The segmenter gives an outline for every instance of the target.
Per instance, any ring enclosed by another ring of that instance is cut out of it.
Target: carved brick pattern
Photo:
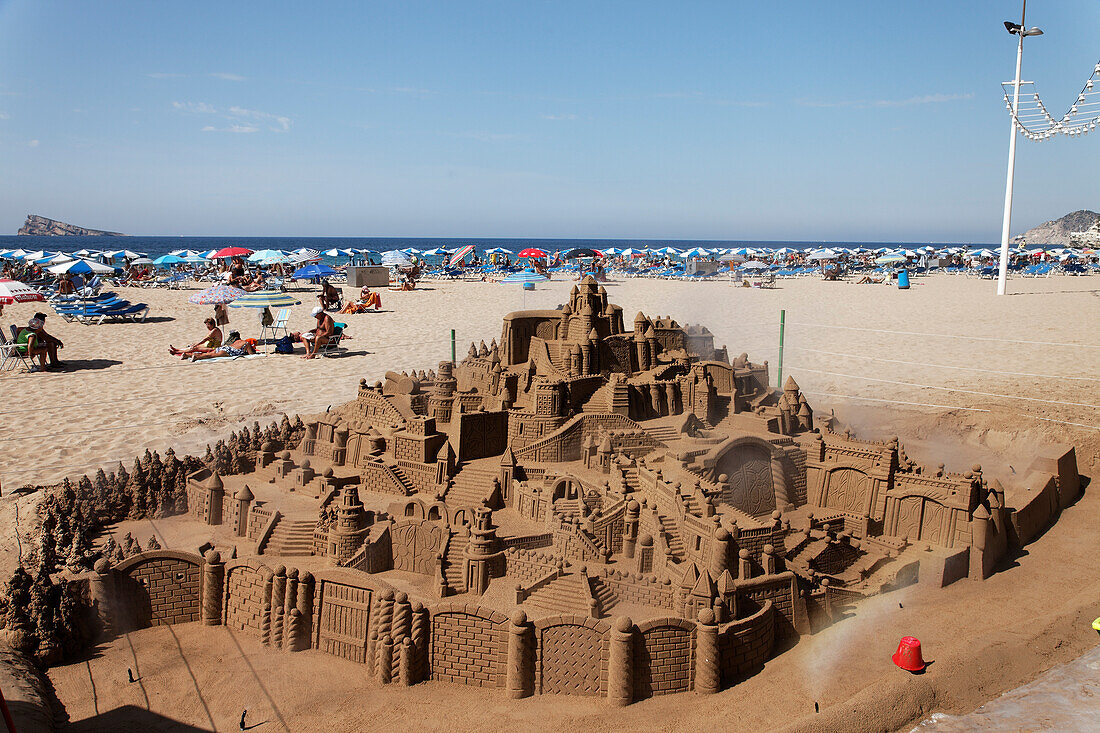
[[[447,612],[437,614],[432,618],[431,655],[432,679],[442,681],[485,687],[502,687],[504,683],[505,662],[507,653],[503,616],[498,624],[493,619],[466,612]]]
[[[261,630],[261,617],[263,605],[263,576],[259,570],[246,566],[228,568],[226,587],[226,625],[233,629],[254,631],[258,636]]]
[[[124,590],[132,605],[133,621],[136,628],[200,620],[200,602],[201,574],[199,565],[172,558],[156,558],[142,562],[123,573],[120,579],[120,591]]]
[[[719,655],[721,662],[722,685],[727,686],[762,668],[765,662],[770,656],[774,640],[774,616],[772,607],[769,605],[755,615],[732,624],[719,635]]]
[[[672,625],[655,627],[640,633],[640,638],[634,638],[634,699],[685,691],[691,689],[693,674],[693,635],[691,630]]]

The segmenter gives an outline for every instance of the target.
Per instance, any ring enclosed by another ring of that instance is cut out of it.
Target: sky
[[[13,234],[30,212],[89,227],[148,235],[560,237],[684,239],[996,242],[1000,236],[1010,124],[999,83],[1013,77],[1017,44],[1001,21],[1020,18],[1020,0],[859,0],[760,2],[439,1],[347,2],[56,2],[52,0],[0,0],[0,233]],[[1100,211],[1100,134],[1038,143],[1019,138],[1013,234],[1081,207]],[[1068,108],[1100,57],[1098,0],[1031,0],[1027,21],[1046,35],[1025,40],[1024,72],[1056,115]]]

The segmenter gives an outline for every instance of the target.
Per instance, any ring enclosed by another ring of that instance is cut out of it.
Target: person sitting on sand
[[[256,349],[251,343],[240,338],[240,334],[236,331],[231,331],[225,344],[213,350],[202,353],[196,353],[191,356],[191,361],[195,361],[223,357],[239,357],[247,354],[251,355],[256,353]]]
[[[57,352],[64,347],[64,343],[59,339],[45,331],[44,326],[47,316],[44,312],[38,312],[33,315],[32,320],[39,322],[39,327],[35,330],[36,340],[39,345],[46,349],[49,359],[49,366],[54,367],[59,367],[64,365],[58,358]]]
[[[39,340],[38,333],[43,328],[43,321],[37,318],[30,318],[27,327],[20,330],[15,340],[16,350],[23,355],[28,357],[33,361],[36,356],[39,362],[38,370],[45,371],[52,371],[56,369],[53,365],[47,365],[46,359],[49,352],[45,345]]]
[[[335,321],[319,306],[313,308],[312,314],[317,320],[317,327],[306,334],[301,335],[306,347],[306,354],[301,358],[310,359],[315,357],[319,348],[327,344],[335,332]],[[308,335],[312,333],[312,339]]]
[[[210,352],[221,346],[223,335],[214,318],[210,316],[203,321],[208,329],[208,333],[204,338],[182,350],[170,345],[170,354],[185,359],[195,354]]]
[[[349,301],[340,312],[342,314],[350,314],[363,313],[373,307],[377,310],[381,308],[381,301],[380,296],[377,292],[372,292],[368,286],[364,286],[361,290],[359,299],[355,301]]]
[[[254,276],[250,279],[246,278],[246,282],[242,285],[241,284],[242,289],[248,292],[253,292],[264,289],[265,283],[263,272],[258,270]]]
[[[321,308],[325,310],[330,309],[338,310],[341,306],[342,298],[341,292],[329,282],[327,278],[321,280],[321,291],[317,297],[320,302]]]

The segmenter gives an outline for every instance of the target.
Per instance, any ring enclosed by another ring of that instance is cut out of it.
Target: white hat
[[[324,309],[320,306],[316,306],[311,310],[311,315],[315,316],[322,313]]]

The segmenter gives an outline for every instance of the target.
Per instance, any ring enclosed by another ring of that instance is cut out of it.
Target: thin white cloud
[[[40,142],[38,139],[33,139],[28,142],[28,146],[33,148],[39,146]]]
[[[958,93],[952,94],[934,93],[932,94],[920,95],[902,99],[851,100],[822,101],[802,99],[795,102],[800,106],[816,108],[841,108],[845,107],[858,108],[883,107],[901,107],[930,104],[937,104],[968,100],[974,98],[974,93]]]
[[[225,72],[215,72],[209,74],[210,77],[228,81],[241,82],[246,81],[246,77],[236,74]]]
[[[9,114],[5,112],[0,112],[0,120],[6,120],[10,119],[10,114]]]
[[[399,86],[388,89],[391,93],[398,94],[420,96],[426,96],[433,95],[437,93],[435,90],[406,86]]]
[[[285,132],[289,130],[291,123],[290,117],[234,106],[229,108],[228,113],[231,117],[250,119],[262,121],[275,126],[268,128],[273,131],[280,132]]]
[[[173,101],[172,105],[174,109],[191,113],[200,114],[212,114],[216,113],[216,109],[212,106],[203,102],[187,102]]]
[[[201,131],[206,132],[224,132],[244,134],[248,134],[258,132],[260,128],[250,125],[233,124],[226,127],[204,126]]]
[[[575,114],[568,113],[566,114],[545,114],[541,115],[542,119],[554,121],[568,121],[577,120],[578,116]]]
[[[187,76],[186,74],[176,73],[153,72],[145,74],[145,76],[155,79],[183,78]]]
[[[292,120],[286,116],[235,106],[220,110],[211,105],[204,102],[185,102],[175,101],[171,103],[175,110],[193,114],[207,114],[220,116],[232,124],[225,127],[220,127],[213,125],[207,125],[200,129],[205,132],[224,132],[251,133],[260,131],[259,124],[265,125],[267,129],[273,132],[288,132],[292,124]]]

